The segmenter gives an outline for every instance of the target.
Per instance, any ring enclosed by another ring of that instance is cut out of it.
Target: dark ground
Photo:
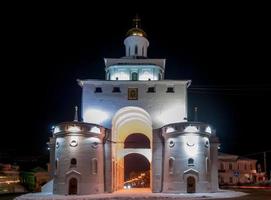
[[[0,194],[0,200],[12,200],[16,197],[21,195],[23,194]]]
[[[240,190],[235,190],[238,191],[248,193],[248,195],[241,197],[235,198],[231,198],[233,200],[270,200],[271,198],[271,190],[269,189],[270,190],[260,189],[238,189]],[[227,200],[230,198],[224,198],[226,199],[225,200],[228,199]],[[220,200],[224,200],[224,199],[220,199]]]

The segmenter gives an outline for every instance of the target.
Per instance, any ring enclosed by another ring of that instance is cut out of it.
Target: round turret
[[[134,23],[134,27],[128,30],[127,34],[125,35],[127,36],[124,41],[124,42],[126,49],[126,57],[147,57],[147,49],[149,45],[149,43],[146,37],[147,37],[146,33],[140,27],[140,19],[137,15],[133,20]]]
[[[186,122],[180,123],[166,125],[163,129],[162,134],[164,138],[165,144],[164,167],[164,176],[165,184],[163,190],[165,192],[178,192],[180,187],[184,190],[180,192],[209,192],[213,190],[213,187],[211,183],[212,173],[217,173],[217,167],[211,163],[216,162],[213,158],[213,155],[217,153],[217,149],[218,141],[214,131],[210,125],[198,122]],[[195,187],[191,187],[191,191],[184,186],[189,185],[191,181],[191,185],[195,185]],[[216,145],[216,149],[212,147]]]
[[[98,125],[72,121],[74,122],[66,122],[56,125],[53,131],[54,145],[54,154],[51,163],[55,163],[53,167],[53,174],[54,180],[53,189],[53,193],[65,195],[70,194],[81,194],[79,195],[102,193],[104,192],[104,174],[103,167],[104,169],[103,156],[103,140],[105,133],[104,128]]]

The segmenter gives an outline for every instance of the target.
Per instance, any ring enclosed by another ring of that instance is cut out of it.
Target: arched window
[[[97,159],[95,158],[94,157],[91,161],[92,174],[97,174]]]
[[[174,163],[175,159],[172,157],[170,157],[169,160],[169,173],[172,174],[173,174],[174,170]]]
[[[194,166],[194,159],[190,158],[188,160],[188,166]]]
[[[136,72],[132,72],[132,81],[137,81],[138,79],[138,73]]]
[[[138,48],[139,47],[135,46],[135,55],[139,54],[138,53]]]
[[[76,167],[77,163],[77,160],[74,158],[72,158],[70,162],[70,166],[72,167]]]

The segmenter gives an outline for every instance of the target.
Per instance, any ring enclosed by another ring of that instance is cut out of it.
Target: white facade
[[[117,111],[126,106],[133,106],[142,108],[151,116],[152,124],[154,129],[160,128],[167,124],[187,121],[187,105],[186,101],[187,97],[187,88],[191,81],[165,81],[167,80],[159,81],[107,81],[87,80],[79,81],[82,88],[82,117],[84,122],[98,124],[107,128],[111,129],[113,117]],[[128,94],[129,88],[137,88],[138,93],[137,100],[128,100]],[[96,92],[98,88],[100,92]]]
[[[187,89],[192,81],[188,80],[164,80],[165,59],[147,59],[147,49],[149,45],[145,32],[137,26],[130,29],[124,42],[126,49],[126,56],[122,58],[109,58],[105,59],[106,80],[77,80],[82,89],[82,116],[83,122],[66,122],[55,126],[53,135],[49,143],[50,149],[51,174],[54,179],[53,185],[55,194],[91,194],[116,191],[123,188],[125,183],[124,179],[125,157],[131,154],[135,154],[145,157],[149,163],[150,189],[154,192],[170,192],[174,193],[185,192],[215,192],[218,188],[217,159],[218,140],[213,129],[207,124],[187,121]],[[147,147],[136,147],[130,148],[125,146],[127,139],[136,134],[145,137],[149,144]]]
[[[186,123],[180,123],[168,125],[163,128],[164,146],[164,175],[163,182],[164,180],[163,191],[166,192],[187,192],[188,177],[192,177],[195,181],[195,192],[216,192],[218,187],[217,178],[217,148],[219,144],[214,132],[209,132],[209,125],[195,122],[188,122]]]
[[[104,128],[95,125],[78,122],[65,122],[65,123],[58,124],[54,130],[54,138],[52,138],[50,142],[52,150],[51,160],[52,170],[52,175],[54,178],[53,192],[57,194],[90,194],[100,193],[104,192],[103,185],[104,185],[103,156],[103,138],[105,134]],[[74,187],[69,190],[71,183]]]
[[[128,37],[124,40],[124,43],[126,51],[126,55],[127,57],[132,56],[140,56],[147,57],[147,49],[149,45],[149,44],[148,40],[144,37],[136,35],[132,35]]]

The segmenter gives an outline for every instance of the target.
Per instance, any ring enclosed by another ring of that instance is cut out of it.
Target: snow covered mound
[[[199,199],[209,199],[230,198],[237,197],[246,195],[246,193],[231,191],[222,190],[216,193],[207,193],[181,194],[156,193],[147,192],[138,190],[135,190],[131,191],[122,191],[110,194],[88,195],[79,195],[81,196],[71,195],[67,196],[63,195],[55,195],[48,193],[31,193],[23,195],[19,197],[15,198],[15,200],[71,200],[125,200],[140,200],[144,199],[153,200],[169,200],[173,199],[176,200]]]

